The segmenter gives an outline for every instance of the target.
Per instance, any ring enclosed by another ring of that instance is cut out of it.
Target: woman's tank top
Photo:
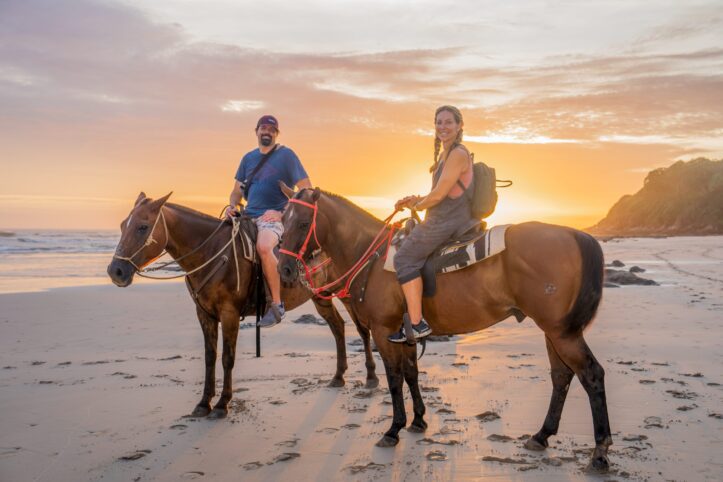
[[[473,175],[473,171],[470,157],[470,165],[466,171],[460,176],[459,180],[465,187],[464,192],[457,182],[450,192],[441,202],[427,210],[427,218],[453,218],[453,221],[464,223],[472,219],[471,208],[467,193],[472,185]],[[432,188],[435,187],[441,176],[446,160],[440,162],[433,174],[433,179]],[[457,197],[452,197],[455,193]],[[461,147],[468,151],[462,145]]]

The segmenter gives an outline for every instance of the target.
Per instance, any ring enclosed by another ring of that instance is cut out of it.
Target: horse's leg
[[[365,357],[365,365],[367,370],[367,374],[365,388],[370,389],[376,388],[379,384],[379,380],[376,374],[376,364],[372,352],[370,330],[368,329],[359,322],[354,315],[351,315],[354,320],[357,330],[363,342]]]
[[[525,447],[530,450],[543,450],[548,447],[547,439],[552,435],[557,433],[562,412],[571,381],[575,373],[560,359],[549,338],[546,337],[546,345],[551,367],[551,374],[553,389],[550,403],[547,415],[540,431],[527,440]]]
[[[551,342],[562,361],[574,371],[588,395],[592,411],[594,430],[594,434],[596,445],[587,469],[598,472],[605,472],[609,469],[608,448],[612,443],[611,433],[609,424],[604,383],[604,371],[585,342],[581,334],[570,337],[551,337]]]
[[[225,418],[228,412],[228,405],[232,397],[232,375],[235,359],[235,353],[239,328],[240,314],[234,309],[222,312],[221,317],[222,339],[223,343],[222,364],[224,372],[222,393],[209,416],[216,419]]]
[[[367,370],[367,374],[365,388],[369,389],[378,388],[379,380],[376,374],[376,363],[375,363],[371,347],[371,338],[370,331],[366,326],[362,325],[359,319],[351,308],[350,304],[346,303],[345,304],[347,311],[352,319],[359,334],[363,342],[365,357],[365,365]]]
[[[403,386],[404,376],[402,367],[403,353],[403,345],[395,344],[388,341],[387,338],[393,331],[388,329],[380,324],[379,329],[372,331],[372,335],[384,363],[389,389],[392,398],[393,414],[392,424],[390,428],[376,444],[379,447],[389,447],[396,446],[399,441],[398,432],[406,426],[407,421],[403,397]]]
[[[218,330],[218,321],[211,317],[204,311],[200,307],[196,306],[197,316],[199,320],[204,337],[205,357],[205,377],[204,388],[202,398],[193,411],[191,416],[204,417],[211,412],[210,400],[215,396],[215,368],[217,352]]]
[[[337,368],[334,376],[328,385],[330,387],[342,387],[345,385],[344,374],[348,367],[347,363],[345,337],[344,330],[344,321],[330,300],[325,300],[314,297],[313,300],[318,313],[326,320],[335,338],[337,353]]]
[[[411,432],[420,433],[424,432],[427,428],[427,424],[423,417],[426,411],[419,387],[418,378],[418,366],[416,357],[417,353],[416,346],[411,347],[404,345],[404,355],[402,363],[402,369],[405,380],[409,388],[413,402],[413,406],[414,418],[407,430]]]

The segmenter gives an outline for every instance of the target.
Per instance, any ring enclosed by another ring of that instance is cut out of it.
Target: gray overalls
[[[441,202],[427,210],[427,214],[424,221],[413,229],[410,235],[406,237],[398,249],[394,257],[394,264],[398,281],[402,284],[421,276],[421,270],[428,257],[438,248],[445,243],[459,237],[480,222],[472,217],[469,199],[470,190],[473,186],[473,181],[459,198],[445,197]],[[441,162],[433,175],[433,189],[437,183],[443,170],[444,162]]]

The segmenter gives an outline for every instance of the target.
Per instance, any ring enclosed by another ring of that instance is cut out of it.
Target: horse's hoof
[[[201,405],[197,405],[191,414],[192,417],[206,417],[211,411],[210,407]]]
[[[221,419],[226,418],[228,410],[227,409],[219,408],[215,408],[208,414],[207,418],[210,419]]]
[[[346,384],[344,379],[340,377],[341,378],[334,377],[328,384],[327,386],[333,388],[337,388],[342,387]]]
[[[417,433],[421,433],[425,432],[427,428],[427,423],[423,421],[420,423],[416,422],[411,424],[407,429],[408,432]]]
[[[365,388],[368,389],[373,389],[378,387],[379,383],[379,379],[377,378],[368,378],[365,384]]]
[[[393,447],[397,445],[399,441],[399,439],[397,436],[396,438],[385,434],[375,445],[378,447]]]
[[[542,443],[533,437],[528,438],[524,445],[524,448],[534,451],[544,451],[548,446],[547,440]]]
[[[607,473],[609,470],[609,461],[607,456],[603,456],[593,457],[585,469],[586,473],[600,474]]]

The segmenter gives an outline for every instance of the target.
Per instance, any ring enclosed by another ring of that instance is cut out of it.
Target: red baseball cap
[[[257,123],[256,128],[257,129],[262,125],[268,125],[272,126],[278,130],[279,129],[279,125],[278,121],[274,116],[270,115],[264,115],[259,119]]]

